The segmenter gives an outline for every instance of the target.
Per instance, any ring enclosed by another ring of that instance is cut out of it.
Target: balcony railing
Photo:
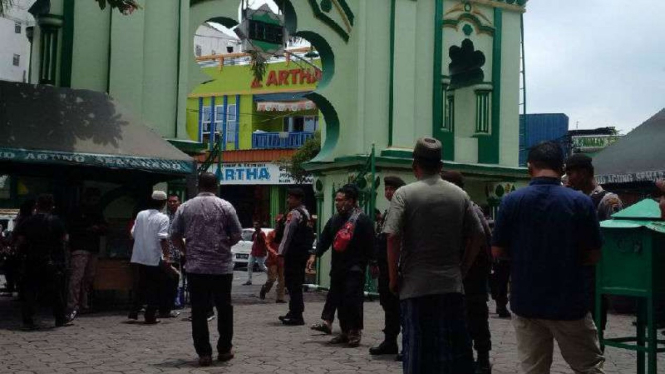
[[[252,149],[293,149],[301,147],[306,141],[314,136],[314,133],[310,132],[266,132],[262,133],[252,133]]]

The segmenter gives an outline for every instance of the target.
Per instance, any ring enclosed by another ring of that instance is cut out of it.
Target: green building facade
[[[411,181],[411,148],[418,137],[433,136],[443,141],[445,168],[461,171],[466,177],[469,195],[479,203],[495,206],[502,194],[527,180],[526,169],[518,167],[522,14],[527,0],[276,0],[284,15],[289,34],[307,39],[320,55],[321,77],[315,90],[305,96],[318,107],[322,117],[322,151],[307,166],[316,176],[314,185],[321,209],[319,216],[323,222],[333,214],[333,205],[330,201],[335,188],[349,181],[366,163],[373,146],[376,151],[376,176],[398,174]],[[231,28],[238,23],[240,0],[140,0],[141,9],[127,15],[108,9],[101,11],[95,1],[50,0],[50,9],[39,16],[33,42],[32,81],[108,92],[165,138],[190,140],[193,128],[187,126],[187,100],[200,84],[210,79],[197,63],[193,51],[193,38],[198,26],[207,21],[214,21]],[[388,205],[379,191],[376,207],[383,209]]]

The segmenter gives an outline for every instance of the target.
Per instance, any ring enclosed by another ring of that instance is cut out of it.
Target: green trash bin
[[[601,327],[601,295],[629,296],[637,298],[638,306],[636,336],[605,339],[601,328],[599,332],[601,345],[621,348],[637,351],[637,374],[645,374],[645,353],[648,357],[648,374],[657,374],[657,352],[665,352],[665,348],[659,348],[659,344],[665,344],[665,340],[658,340],[656,327],[655,312],[656,301],[660,298],[665,298],[665,222],[661,220],[661,214],[657,202],[647,199],[613,215],[613,219],[601,222],[601,229],[605,240],[602,253],[602,258],[597,267],[596,274],[596,325]]]

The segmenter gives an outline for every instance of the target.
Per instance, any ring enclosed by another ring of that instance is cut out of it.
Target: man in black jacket
[[[313,242],[313,232],[308,223],[311,217],[303,203],[304,191],[299,188],[292,188],[287,191],[287,203],[290,210],[286,217],[283,232],[276,234],[282,237],[278,254],[284,258],[284,272],[285,284],[289,294],[289,311],[286,315],[278,317],[283,324],[290,326],[304,325],[303,312],[304,312],[303,289],[306,262]]]
[[[17,246],[25,259],[25,267],[24,282],[22,290],[24,297],[22,308],[23,330],[33,330],[38,328],[33,319],[39,296],[46,296],[51,300],[56,327],[64,326],[70,321],[65,312],[65,256],[64,247],[67,235],[64,223],[52,213],[54,202],[53,196],[49,194],[42,194],[37,201],[37,212],[19,225],[14,233],[17,237]]]
[[[331,276],[329,295],[338,309],[338,315],[342,334],[331,340],[331,344],[341,344],[345,343],[350,347],[357,347],[360,343],[363,326],[363,311],[365,272],[369,261],[373,260],[374,255],[373,251],[374,233],[373,224],[369,217],[357,206],[359,192],[355,186],[349,184],[339,189],[334,200],[338,214],[334,215],[327,223],[318,241],[316,250],[312,253],[307,263],[308,269],[312,269],[317,257],[321,257],[332,244],[333,250],[330,276]]]
[[[369,351],[371,355],[398,354],[399,350],[397,339],[400,332],[400,304],[399,297],[389,291],[389,276],[387,258],[387,248],[386,235],[382,233],[385,220],[390,210],[386,210],[378,224],[375,247],[376,251],[377,266],[371,271],[378,272],[378,288],[380,303],[383,308],[385,316],[384,341],[375,347],[371,347]],[[396,190],[406,184],[401,178],[394,176],[386,176],[384,179],[384,192],[386,199],[390,202]]]

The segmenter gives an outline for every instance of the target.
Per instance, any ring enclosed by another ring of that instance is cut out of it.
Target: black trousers
[[[363,330],[363,313],[364,291],[365,275],[364,271],[348,271],[344,273],[336,274],[331,275],[331,282],[329,294],[333,294],[333,302],[337,301],[338,316],[341,329],[343,333],[347,333],[353,330]]]
[[[466,302],[467,322],[469,334],[474,345],[475,350],[480,353],[489,352],[491,349],[491,335],[489,325],[489,310],[486,299],[486,295],[467,295]]]
[[[510,262],[502,260],[494,263],[493,267],[494,273],[491,280],[492,297],[496,301],[497,309],[503,309],[507,307],[508,301],[508,287],[510,276]]]
[[[385,319],[385,323],[383,331],[385,336],[385,341],[396,341],[401,329],[400,323],[401,319],[400,306],[400,302],[399,297],[391,292],[389,288],[389,276],[387,264],[379,263],[379,269],[380,273],[378,281],[378,288],[380,304],[384,311]]]
[[[213,274],[200,274],[188,273],[189,288],[192,308],[192,333],[195,350],[199,356],[208,356],[212,355],[212,348],[209,339],[209,333],[207,317],[210,310],[211,299],[217,309],[218,316],[217,319],[217,327],[219,335],[217,346],[218,353],[227,353],[232,349],[233,327],[233,307],[231,303],[231,291],[233,274],[225,274],[221,275]]]
[[[163,276],[163,270],[158,266],[150,266],[139,264],[131,264],[134,268],[135,282],[134,280],[133,304],[131,310],[132,313],[138,313],[143,305],[147,303],[146,310],[144,316],[146,321],[154,321],[156,318],[156,312],[159,307],[163,288],[162,284]]]
[[[321,319],[332,323],[334,320],[339,301],[339,297],[329,291],[327,295],[323,310],[321,315]]]
[[[284,256],[284,269],[285,285],[289,293],[289,309],[288,316],[294,318],[302,318],[304,310],[303,289],[307,257],[303,256]]]
[[[4,269],[5,277],[7,285],[7,292],[12,293],[18,289],[18,278],[20,263],[18,256],[11,254],[6,257],[4,265]]]
[[[60,267],[47,264],[39,264],[34,262],[26,266],[22,291],[24,297],[22,307],[22,316],[23,324],[30,325],[34,323],[33,319],[38,301],[46,299],[51,302],[53,313],[55,319],[56,325],[63,324],[66,318],[65,315],[66,301],[65,297],[66,291],[66,277],[64,267]]]

